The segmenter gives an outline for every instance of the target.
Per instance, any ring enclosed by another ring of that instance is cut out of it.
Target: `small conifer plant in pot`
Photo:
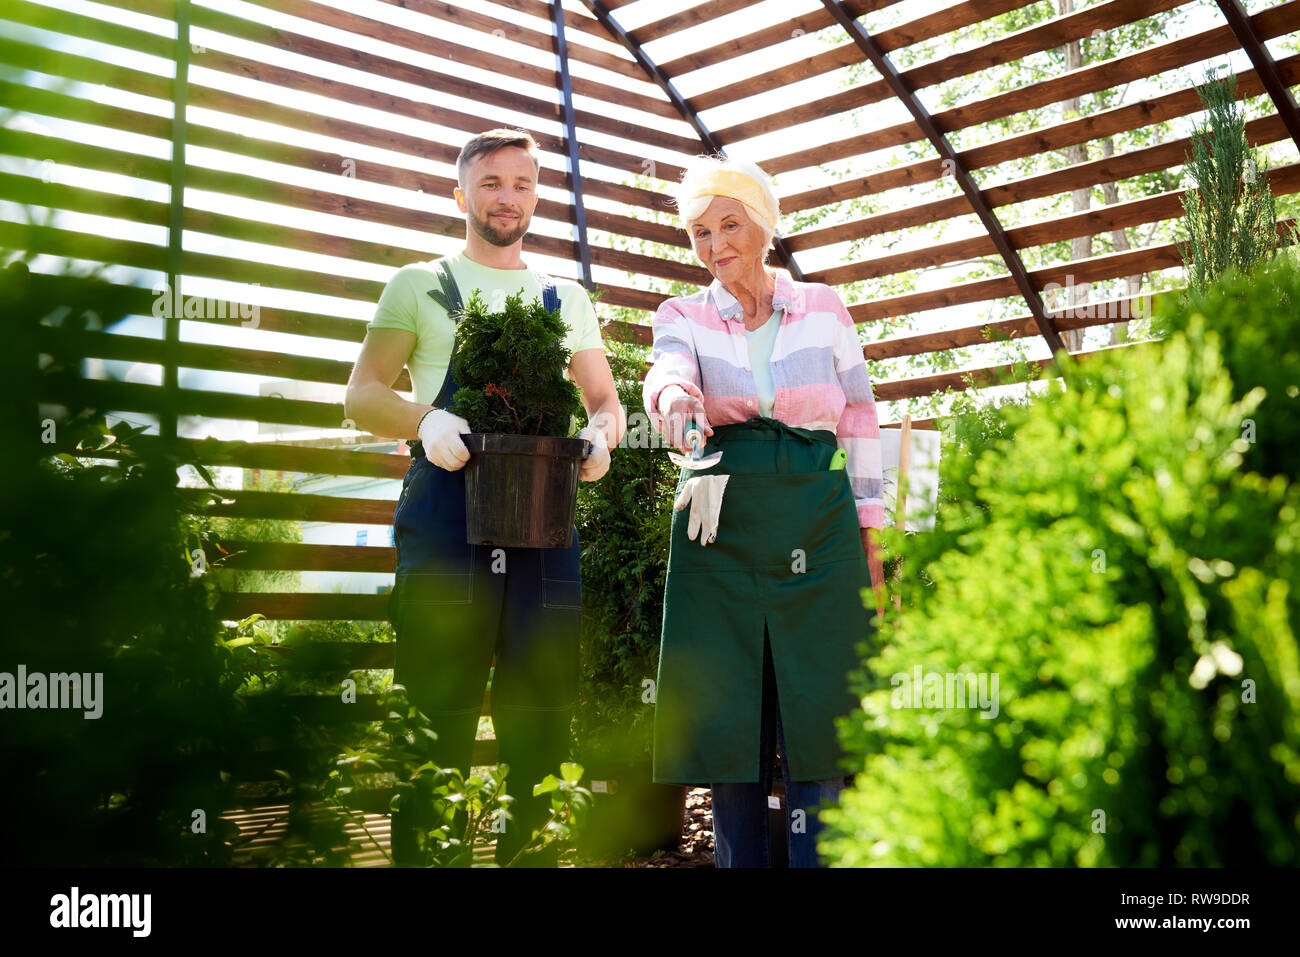
[[[577,386],[565,376],[572,353],[562,344],[567,331],[559,310],[547,311],[539,299],[525,306],[521,294],[506,297],[503,311],[489,311],[477,290],[463,309],[456,331],[456,391],[450,409],[470,423],[471,433],[462,437],[472,456],[465,468],[468,542],[483,545],[564,548],[571,544],[580,462],[592,450],[590,441],[569,437],[580,401]]]

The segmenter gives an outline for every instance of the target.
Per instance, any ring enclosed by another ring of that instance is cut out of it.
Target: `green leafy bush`
[[[348,801],[357,790],[388,786],[395,790],[391,806],[394,811],[410,807],[428,825],[417,829],[416,844],[424,867],[472,867],[476,849],[486,846],[512,817],[510,807],[515,800],[505,789],[509,766],[502,764],[466,778],[458,769],[442,769],[430,758],[436,737],[423,713],[407,701],[404,687],[395,686],[380,696],[380,704],[388,715],[355,744],[344,747],[326,785],[326,797],[334,808],[363,822],[362,816],[350,810]],[[563,763],[558,777],[552,774],[533,784],[533,794],[550,793],[551,814],[504,866],[514,866],[547,846],[570,844],[582,829],[590,805],[591,793],[579,785],[583,770],[580,765]]]
[[[1292,267],[1222,287],[1163,319],[1171,337],[1065,367],[1065,391],[997,411],[1003,424],[968,455],[945,454],[941,468],[942,501],[935,532],[905,537],[888,529],[886,547],[903,551],[903,610],[881,653],[851,678],[863,706],[840,723],[842,742],[858,762],[856,784],[827,815],[821,850],[836,865],[1295,865],[1300,862],[1300,658],[1296,638],[1300,495],[1291,458],[1256,453],[1245,423],[1256,420],[1261,441],[1284,411],[1295,379],[1272,366],[1295,368],[1293,334],[1275,312],[1280,301],[1300,302],[1300,275]],[[916,706],[902,691],[919,666],[924,673],[997,675],[996,708]],[[1253,472],[1246,462],[1288,466],[1277,474]],[[1209,327],[1221,323],[1240,333],[1233,342]]]
[[[656,443],[641,400],[642,353],[636,346],[611,339],[605,345],[621,404],[629,410],[628,431],[621,445],[612,452],[610,469],[601,481],[580,485],[577,503],[584,604],[580,701],[574,725],[578,753],[587,764],[649,763],[654,708],[647,701],[647,681],[656,678],[673,500],[677,470]]]
[[[521,293],[507,297],[502,312],[489,312],[476,289],[463,311],[456,332],[457,391],[452,399],[451,410],[468,421],[474,432],[528,435],[568,436],[572,417],[580,406],[578,386],[564,376],[572,354],[563,344],[567,329],[559,310],[548,312],[539,299],[524,307]]]

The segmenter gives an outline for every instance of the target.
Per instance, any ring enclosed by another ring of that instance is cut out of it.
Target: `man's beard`
[[[527,216],[521,215],[514,228],[508,231],[503,231],[494,226],[489,217],[480,218],[471,211],[470,221],[475,233],[490,244],[500,247],[508,247],[517,242],[527,231],[530,222]]]

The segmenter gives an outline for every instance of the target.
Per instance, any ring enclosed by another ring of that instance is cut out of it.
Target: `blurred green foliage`
[[[1245,279],[1234,273],[1201,297],[1163,304],[1160,320],[1169,338],[1063,366],[1064,390],[992,411],[968,424],[941,464],[941,501],[934,532],[906,537],[887,529],[885,547],[902,552],[902,615],[889,608],[886,647],[851,678],[862,707],[840,722],[842,741],[856,760],[856,784],[831,811],[820,847],[834,865],[1040,866],[1295,865],[1300,862],[1300,664],[1296,638],[1300,497],[1293,440],[1299,365],[1294,331],[1300,272],[1285,262]],[[998,674],[998,717],[973,708],[893,707],[896,678],[918,666],[928,673]]]
[[[9,414],[0,418],[0,443],[8,452],[0,476],[0,594],[8,616],[0,649],[0,673],[103,675],[99,717],[86,717],[86,708],[1,710],[0,760],[16,786],[0,789],[0,814],[17,826],[6,841],[5,862],[12,865],[81,866],[170,866],[231,864],[240,834],[222,814],[242,805],[241,787],[257,783],[271,802],[291,805],[287,839],[264,855],[264,863],[342,863],[349,844],[339,827],[306,815],[312,780],[323,781],[337,748],[313,735],[283,709],[278,693],[264,690],[283,662],[255,616],[229,626],[216,611],[220,593],[210,572],[220,557],[199,547],[208,534],[203,502],[221,499],[219,491],[178,487],[178,470],[186,466],[211,479],[182,442],[172,446],[122,422],[109,423],[104,409],[78,396],[84,363],[75,351],[58,349],[38,363],[37,325],[85,326],[90,306],[106,327],[124,317],[126,308],[108,286],[97,296],[92,280],[30,275],[20,263],[4,271],[0,299],[7,305],[9,347],[0,354],[0,381]],[[55,396],[62,404],[39,405],[38,396]]]

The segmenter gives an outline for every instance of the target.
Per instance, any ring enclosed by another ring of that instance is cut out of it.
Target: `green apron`
[[[729,473],[715,541],[704,547],[687,537],[689,507],[673,514],[658,676],[654,733],[653,780],[660,783],[759,782],[759,750],[765,630],[770,642],[791,780],[808,781],[845,776],[834,721],[858,705],[848,690],[848,672],[860,666],[859,642],[875,642],[875,610],[864,606],[860,590],[871,585],[848,473],[828,468],[837,446],[833,432],[797,429],[770,418],[755,416],[745,423],[716,427],[704,452],[724,451],[720,463],[702,471],[682,470],[677,489],[690,477]]]

